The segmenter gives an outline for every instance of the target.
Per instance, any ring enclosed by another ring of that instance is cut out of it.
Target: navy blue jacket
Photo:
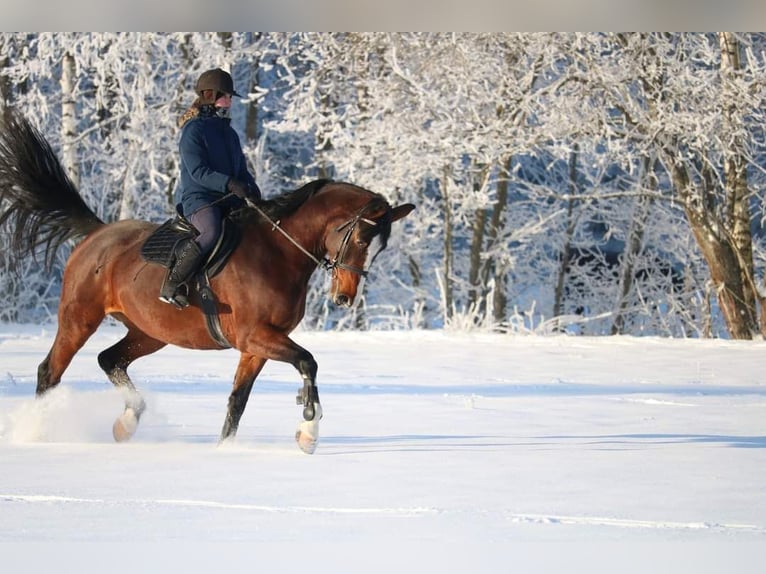
[[[260,191],[253,177],[248,170],[237,133],[230,125],[230,119],[200,114],[184,124],[181,133],[179,145],[181,163],[180,184],[177,191],[184,215],[188,217],[196,211],[221,198],[228,193],[226,187],[230,178],[237,179],[248,185],[253,200],[260,200]],[[216,204],[225,210],[242,207],[242,200],[233,196]]]

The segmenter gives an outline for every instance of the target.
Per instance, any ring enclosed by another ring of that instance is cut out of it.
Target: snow
[[[264,572],[762,572],[766,547],[766,390],[763,379],[764,350],[761,342],[618,337],[518,336],[431,331],[373,332],[297,332],[293,338],[312,352],[319,363],[319,387],[324,410],[318,449],[312,457],[299,452],[293,437],[301,412],[293,400],[301,379],[289,365],[269,362],[258,379],[234,443],[217,445],[237,352],[194,352],[170,347],[133,365],[131,372],[149,406],[131,443],[114,444],[110,424],[122,409],[122,400],[97,366],[96,354],[121,336],[123,328],[105,324],[74,359],[61,384],[43,399],[34,399],[36,370],[51,345],[55,328],[27,325],[0,325],[0,572],[220,572],[227,566]]]

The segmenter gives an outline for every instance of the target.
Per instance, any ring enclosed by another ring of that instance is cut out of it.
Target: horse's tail
[[[84,237],[105,223],[85,204],[76,187],[65,171],[55,153],[45,138],[23,115],[6,108],[0,126],[0,226],[11,223],[10,247],[15,257],[20,258],[29,254],[34,255],[40,246],[45,246],[45,262],[50,265],[57,250],[65,241]]]

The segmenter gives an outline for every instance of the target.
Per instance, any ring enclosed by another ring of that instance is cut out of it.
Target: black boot
[[[161,289],[160,300],[173,305],[180,309],[186,308],[189,304],[187,296],[183,293],[179,292],[179,287],[191,278],[197,269],[203,257],[200,247],[194,240],[190,239],[177,248],[175,259],[173,266],[168,272]]]

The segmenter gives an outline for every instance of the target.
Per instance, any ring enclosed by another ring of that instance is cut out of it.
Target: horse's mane
[[[323,187],[332,181],[327,179],[319,179],[308,183],[296,190],[286,192],[280,195],[267,200],[259,204],[260,209],[273,220],[278,220],[291,214],[312,197]]]
[[[275,222],[291,214],[333,180],[327,179],[319,179],[310,182],[296,190],[286,192],[258,204],[259,209]],[[371,194],[371,201],[360,214],[365,216],[365,212],[383,210],[383,214],[377,218],[377,226],[363,226],[363,238],[369,243],[377,236],[380,240],[380,250],[385,248],[391,232],[391,210],[386,200],[382,195],[364,190]],[[256,216],[254,210],[244,209],[237,213],[237,218],[246,221],[253,221]]]

